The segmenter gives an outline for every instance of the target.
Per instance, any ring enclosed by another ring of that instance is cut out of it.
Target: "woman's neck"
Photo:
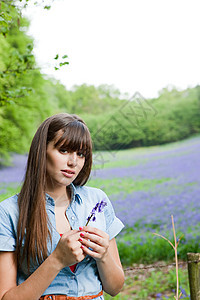
[[[70,185],[69,187],[65,187],[61,189],[59,188],[60,189],[47,190],[46,192],[54,199],[55,203],[59,205],[59,203],[64,203],[62,202],[70,203],[71,199],[71,190]]]

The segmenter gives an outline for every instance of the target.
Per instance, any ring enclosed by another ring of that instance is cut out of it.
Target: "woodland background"
[[[152,237],[152,232],[156,231],[172,239],[172,234],[170,220],[170,214],[174,215],[178,237],[183,236],[179,248],[179,256],[184,265],[187,252],[200,252],[199,235],[199,213],[200,209],[199,186],[200,109],[200,86],[179,91],[174,87],[167,87],[162,89],[157,98],[146,99],[138,92],[129,98],[122,94],[116,87],[106,84],[99,86],[83,84],[68,90],[58,81],[43,74],[37,65],[33,53],[34,41],[27,33],[29,21],[21,16],[21,8],[29,4],[29,1],[0,0],[0,190],[0,201],[19,190],[31,140],[39,124],[50,115],[61,112],[75,113],[81,116],[86,122],[92,134],[94,153],[94,162],[92,176],[88,184],[101,188],[106,192],[112,201],[116,212],[125,225],[125,229],[118,238],[118,245],[121,258],[124,268],[139,266],[144,267],[144,271],[138,270],[134,273],[128,273],[124,290],[116,299],[169,299],[173,295],[176,282],[174,270],[169,267],[160,270],[153,267],[146,272],[145,266],[140,264],[168,262],[173,260],[173,252],[165,241]],[[183,292],[183,298],[189,299],[187,271],[184,267],[180,272],[180,279]],[[55,53],[55,69],[66,68],[69,62],[67,55],[60,57]],[[45,5],[43,0],[43,9],[50,9],[49,5]]]
[[[138,100],[133,103],[128,99],[124,99],[117,88],[106,84],[97,87],[89,85],[74,86],[72,90],[68,90],[59,82],[42,74],[36,63],[32,52],[34,44],[32,38],[26,34],[30,22],[21,16],[21,11],[14,2],[9,0],[0,2],[0,121],[0,164],[8,163],[11,152],[26,153],[35,130],[42,120],[52,114],[63,112],[75,113],[84,118],[92,134],[95,150],[111,150],[154,145],[158,145],[183,139],[188,137],[200,131],[200,87],[190,88],[183,91],[178,91],[174,88],[163,88],[158,98],[145,100],[141,95],[134,95]],[[55,64],[67,68],[67,55],[60,58],[55,53]],[[28,1],[20,1],[21,6],[28,5]],[[104,141],[102,143],[99,131],[103,132]],[[50,9],[49,5],[43,8]],[[128,131],[122,130],[122,126]]]

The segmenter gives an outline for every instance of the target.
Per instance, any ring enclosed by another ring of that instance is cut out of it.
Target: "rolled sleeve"
[[[0,205],[0,251],[15,251],[16,247],[16,242],[13,225],[12,219],[8,212]]]
[[[106,230],[109,235],[110,240],[114,238],[124,227],[124,225],[116,216],[112,205],[109,199],[105,193],[104,192],[104,196],[107,203],[104,213],[106,221]]]
[[[124,227],[124,225],[115,215],[115,217],[112,223],[108,229],[108,232],[110,240],[114,238]]]

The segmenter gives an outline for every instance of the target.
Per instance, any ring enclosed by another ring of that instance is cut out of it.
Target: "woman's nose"
[[[73,153],[69,153],[68,160],[68,165],[72,166],[76,166],[77,164],[77,153],[75,152],[71,152]]]

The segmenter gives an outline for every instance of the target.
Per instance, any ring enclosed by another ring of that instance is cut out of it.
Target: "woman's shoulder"
[[[98,188],[94,187],[87,186],[83,185],[85,186],[76,186],[76,192],[81,195],[80,196],[84,195],[86,196],[90,196],[95,197],[93,196],[99,197],[103,197],[101,196],[107,197],[104,191]]]
[[[107,203],[106,209],[110,209],[111,203],[108,197],[104,191],[98,188],[87,186],[79,186],[77,187],[76,188],[76,192],[80,197],[83,201],[83,202],[89,204],[87,205],[92,205],[97,203],[103,201]]]
[[[7,212],[12,213],[12,211],[15,211],[15,213],[18,209],[18,203],[17,198],[18,200],[18,195],[16,195],[18,194],[14,195],[0,202],[0,211],[4,211]]]

